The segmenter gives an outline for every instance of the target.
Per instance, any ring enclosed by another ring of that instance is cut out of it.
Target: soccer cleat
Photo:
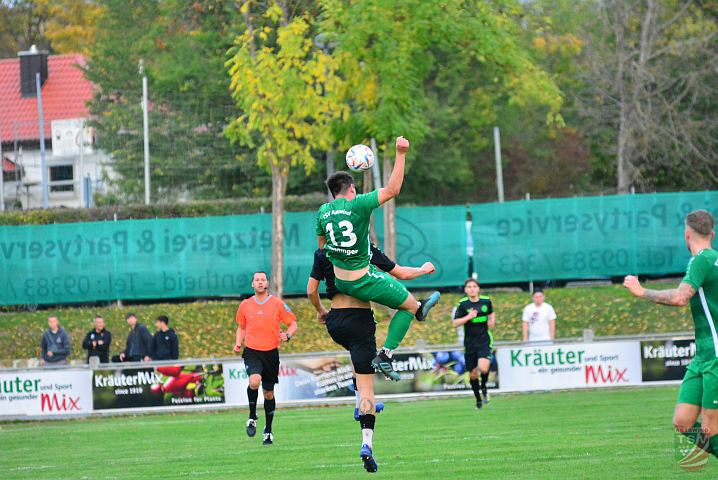
[[[437,304],[440,299],[441,295],[438,291],[434,291],[428,298],[420,301],[420,305],[415,315],[417,321],[425,321],[428,315],[430,310]]]
[[[384,408],[384,403],[379,401],[376,405],[376,414],[380,413]],[[359,421],[360,419],[359,409],[355,407],[354,412],[354,417],[355,421]]]
[[[368,445],[364,444],[360,451],[360,457],[363,462],[365,470],[370,473],[374,473],[378,471],[378,466],[373,456],[372,449]]]
[[[482,400],[483,398],[483,403],[487,404],[490,403],[490,397],[488,391],[485,389],[484,388],[481,392]]]
[[[272,445],[273,443],[273,434],[270,432],[268,432],[264,431],[263,444],[264,445]]]
[[[256,427],[257,421],[258,420],[249,418],[247,422],[246,427],[246,432],[249,437],[254,437],[256,434]]]
[[[481,408],[482,410],[483,404],[482,402],[479,398],[476,402],[476,408],[480,410]]]
[[[385,375],[388,378],[394,381],[400,381],[400,376],[393,368],[391,360],[384,351],[380,351],[371,363],[374,368]]]

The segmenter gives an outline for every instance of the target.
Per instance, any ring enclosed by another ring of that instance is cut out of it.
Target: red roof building
[[[47,79],[42,87],[42,95],[45,136],[47,142],[51,141],[51,124],[52,120],[87,118],[89,114],[86,104],[91,98],[93,93],[93,84],[85,78],[82,69],[85,64],[85,58],[79,54],[69,54],[65,55],[52,55],[47,58]],[[20,85],[20,58],[0,60],[0,142],[25,141],[39,141],[38,111],[36,97],[22,99]]]

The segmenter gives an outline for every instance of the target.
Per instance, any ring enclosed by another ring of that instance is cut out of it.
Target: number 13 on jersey
[[[333,223],[327,223],[325,228],[333,245],[344,248],[348,248],[354,246],[357,242],[357,236],[354,232],[354,225],[348,220],[343,220],[337,223],[341,240],[338,244],[335,236],[334,225]]]

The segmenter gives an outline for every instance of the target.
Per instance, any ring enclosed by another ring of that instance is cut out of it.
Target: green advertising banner
[[[683,237],[685,215],[692,210],[702,208],[718,215],[718,192],[674,193],[592,197],[508,202],[501,204],[484,204],[471,206],[473,221],[472,233],[475,249],[475,261],[480,280],[487,283],[498,283],[537,280],[593,278],[639,274],[667,274],[684,272],[689,256]]]
[[[271,217],[267,214],[233,216],[120,221],[32,226],[0,227],[0,305],[33,304],[52,304],[93,301],[234,296],[251,293],[250,276],[256,270],[271,271]],[[471,205],[473,225],[471,230],[476,268],[483,283],[523,282],[533,280],[596,278],[628,274],[666,274],[684,272],[689,256],[683,242],[683,219],[687,212],[702,207],[718,215],[718,192],[698,192],[575,198]],[[437,273],[406,283],[409,288],[460,286],[467,272],[466,206],[397,208],[397,261],[403,265],[418,266],[427,260],[435,263]],[[285,217],[285,293],[303,294],[316,247],[315,212],[288,213]],[[379,209],[374,216],[381,246],[384,217]]]
[[[119,221],[31,226],[0,227],[0,305],[53,304],[89,301],[233,296],[250,293],[251,273],[258,270],[271,271],[271,217],[267,214],[233,216]],[[410,288],[458,284],[465,275],[465,236],[463,232],[463,208],[459,207],[398,208],[397,219],[398,234],[397,243],[398,259],[405,264],[417,266],[426,261],[433,261],[437,268],[437,274],[409,283]],[[306,284],[316,247],[315,212],[287,213],[285,219],[285,293],[300,294],[306,291]],[[380,227],[382,214],[379,210],[375,216]]]

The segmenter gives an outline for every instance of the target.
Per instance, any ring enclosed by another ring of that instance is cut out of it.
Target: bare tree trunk
[[[288,173],[284,167],[273,164],[271,169],[272,175],[272,253],[271,279],[270,288],[275,296],[282,297],[284,288],[284,222],[284,200],[286,193]]]
[[[629,167],[630,161],[627,157],[627,149],[629,121],[627,117],[629,107],[626,92],[626,59],[624,35],[624,25],[626,10],[626,6],[613,6],[614,8],[623,9],[618,14],[620,21],[613,24],[616,45],[617,59],[616,84],[618,96],[619,108],[619,125],[617,143],[617,160],[616,171],[617,191],[620,194],[625,194],[629,192],[630,184],[630,180]]]
[[[630,181],[629,162],[627,159],[627,132],[628,126],[625,99],[621,99],[620,111],[619,128],[617,146],[617,190],[619,194],[625,194],[629,192],[631,180]]]
[[[393,199],[383,205],[384,213],[384,253],[390,258],[396,260],[396,235],[395,200]],[[391,150],[388,144],[384,148],[383,167],[383,179],[384,185],[388,184],[393,167],[390,154]]]

